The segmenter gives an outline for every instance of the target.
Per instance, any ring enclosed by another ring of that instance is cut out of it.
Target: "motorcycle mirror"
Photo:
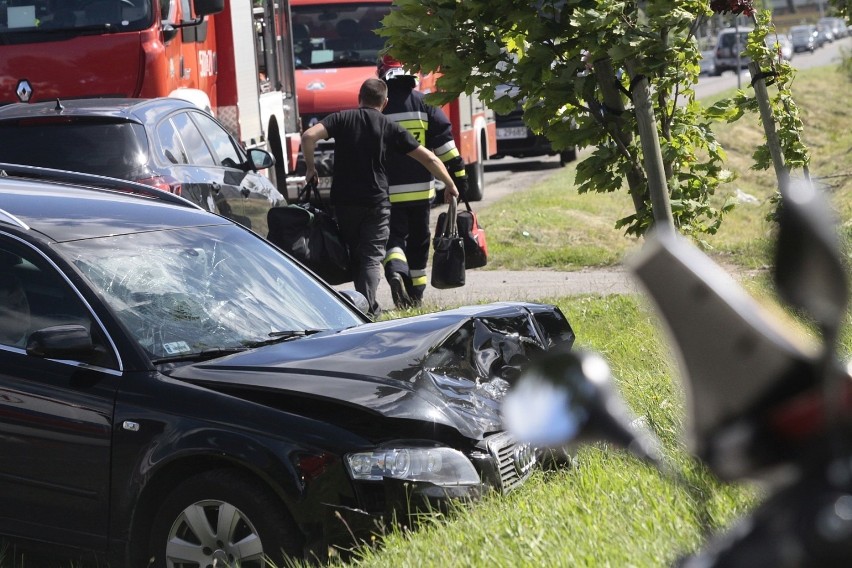
[[[829,339],[833,339],[845,313],[849,294],[849,285],[840,250],[839,240],[836,231],[836,224],[825,197],[809,183],[801,182],[790,186],[783,196],[780,212],[779,232],[776,249],[774,279],[780,297],[792,306],[803,311],[817,322]]]
[[[531,364],[505,398],[503,404],[504,424],[511,435],[520,442],[527,442],[540,447],[558,447],[581,442],[607,441],[624,448],[640,459],[653,465],[662,471],[666,470],[656,437],[647,429],[639,426],[615,388],[608,364],[599,354],[590,351],[574,350],[569,352],[549,353]]]

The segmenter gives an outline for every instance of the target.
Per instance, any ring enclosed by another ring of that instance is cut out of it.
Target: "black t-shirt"
[[[385,166],[388,160],[396,158],[396,154],[407,154],[418,147],[419,143],[405,128],[389,120],[378,110],[363,107],[334,113],[321,120],[335,144],[333,177],[331,191],[332,202],[339,205],[390,206],[387,175]]]

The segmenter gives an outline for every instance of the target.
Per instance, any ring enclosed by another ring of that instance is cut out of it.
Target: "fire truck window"
[[[185,164],[189,162],[188,157],[184,149],[176,128],[169,120],[165,120],[157,127],[157,136],[162,157],[164,157],[167,163],[176,164]]]
[[[238,168],[244,161],[234,144],[229,134],[211,118],[201,113],[193,113],[193,117],[202,132],[212,147],[217,161],[219,165],[232,168]]]
[[[184,146],[189,156],[189,163],[201,165],[217,165],[202,135],[187,113],[180,113],[171,118],[178,131]]]

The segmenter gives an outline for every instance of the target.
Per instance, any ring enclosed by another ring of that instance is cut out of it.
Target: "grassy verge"
[[[479,211],[481,222],[488,232],[491,269],[538,269],[573,270],[591,266],[618,265],[627,252],[640,244],[636,239],[626,237],[613,227],[616,220],[630,213],[632,207],[627,193],[578,195],[573,188],[574,166],[570,165],[535,188],[508,197],[496,204]],[[716,197],[719,204],[729,197],[740,198],[738,206],[725,219],[718,234],[706,237],[705,241],[711,252],[723,262],[750,268],[762,267],[768,263],[772,225],[765,220],[772,209],[769,199],[777,189],[773,171],[751,171],[751,154],[764,138],[757,114],[747,116],[735,124],[718,124],[716,133],[728,153],[728,168],[740,177],[723,188]],[[835,66],[800,71],[792,89],[805,126],[805,140],[812,151],[811,175],[828,190],[847,229],[852,218],[852,170],[848,158],[852,145],[852,131],[845,102],[850,83],[849,77]],[[730,92],[715,97],[729,96]]]

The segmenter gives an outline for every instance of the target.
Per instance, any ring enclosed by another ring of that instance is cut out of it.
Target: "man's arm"
[[[444,165],[441,161],[434,153],[422,146],[417,147],[406,155],[413,158],[423,165],[436,178],[443,182],[445,186],[444,194],[445,202],[449,202],[452,197],[458,197],[459,193],[452,178]]]
[[[314,159],[314,155],[317,141],[327,139],[329,134],[325,126],[320,122],[305,131],[302,135],[301,140],[301,149],[304,157],[306,168],[306,182],[312,181],[317,175]]]

